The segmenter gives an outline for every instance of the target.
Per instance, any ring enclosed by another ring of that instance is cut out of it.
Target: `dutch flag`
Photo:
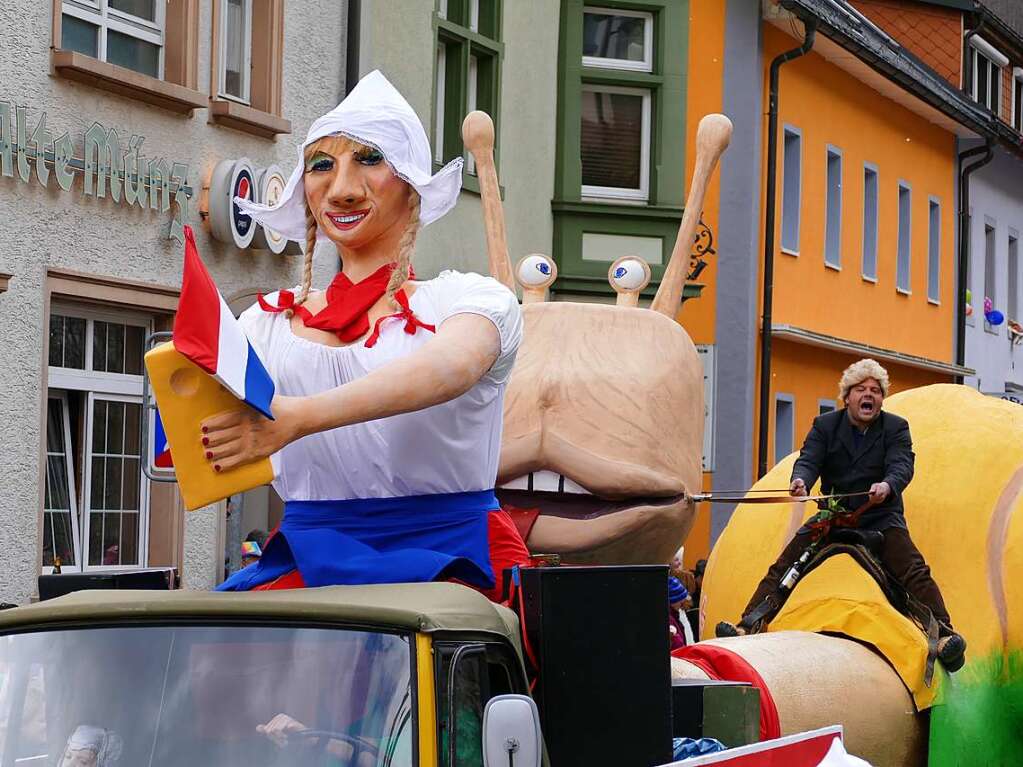
[[[185,239],[185,258],[181,293],[173,330],[173,341],[175,349],[211,375],[235,396],[268,417],[273,419],[270,405],[275,391],[273,382],[206,269],[199,256],[191,227],[187,225],[184,229]]]

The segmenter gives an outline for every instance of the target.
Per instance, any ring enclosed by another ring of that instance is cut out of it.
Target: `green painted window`
[[[596,295],[613,293],[606,279],[610,262],[623,255],[639,255],[651,265],[652,281],[647,293],[655,291],[675,241],[684,199],[686,62],[688,41],[688,0],[597,1],[562,0],[559,57],[558,151],[555,196],[552,204],[555,223],[554,255],[560,270],[555,290]]]
[[[462,179],[465,187],[478,191],[473,160],[464,147],[461,138],[461,124],[466,114],[477,109],[487,112],[492,118],[499,136],[499,116],[501,65],[503,46],[501,42],[501,0],[437,0],[434,17],[436,39],[434,93],[432,124],[434,162],[438,167],[459,156],[465,156],[467,172]]]

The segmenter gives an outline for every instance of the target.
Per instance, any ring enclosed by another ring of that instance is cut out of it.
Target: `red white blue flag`
[[[173,468],[173,460],[171,455],[169,443],[158,410],[154,408],[154,456],[153,465],[157,468],[166,469]]]
[[[185,238],[185,258],[181,293],[173,330],[173,341],[175,349],[212,376],[235,396],[272,420],[271,403],[275,389],[273,381],[246,337],[239,323],[227,305],[199,256],[191,227],[185,226],[184,230]]]

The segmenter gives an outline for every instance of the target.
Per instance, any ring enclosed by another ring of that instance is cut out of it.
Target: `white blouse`
[[[421,322],[439,327],[447,318],[460,313],[478,314],[491,320],[499,331],[501,350],[498,358],[482,379],[461,396],[430,408],[312,434],[288,445],[272,457],[276,478],[272,486],[285,501],[394,497],[485,490],[495,487],[501,441],[504,392],[522,336],[522,315],[515,295],[494,279],[476,274],[445,271],[433,280],[417,283],[408,305]],[[385,319],[376,345],[367,349],[364,339],[344,347],[329,347],[294,335],[286,314],[265,312],[256,303],[240,316],[241,325],[282,395],[301,396],[317,394],[362,377],[393,360],[410,354],[435,335],[420,327],[413,335],[404,332],[404,319]],[[269,303],[277,305],[277,293],[267,296]]]

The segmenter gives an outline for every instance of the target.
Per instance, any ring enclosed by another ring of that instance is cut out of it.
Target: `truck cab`
[[[516,615],[468,588],[443,582],[240,593],[83,591],[50,601],[0,612],[0,767],[75,767],[215,765],[219,767],[290,767],[300,765],[347,765],[367,767],[482,767],[487,703],[502,695],[528,695]]]

